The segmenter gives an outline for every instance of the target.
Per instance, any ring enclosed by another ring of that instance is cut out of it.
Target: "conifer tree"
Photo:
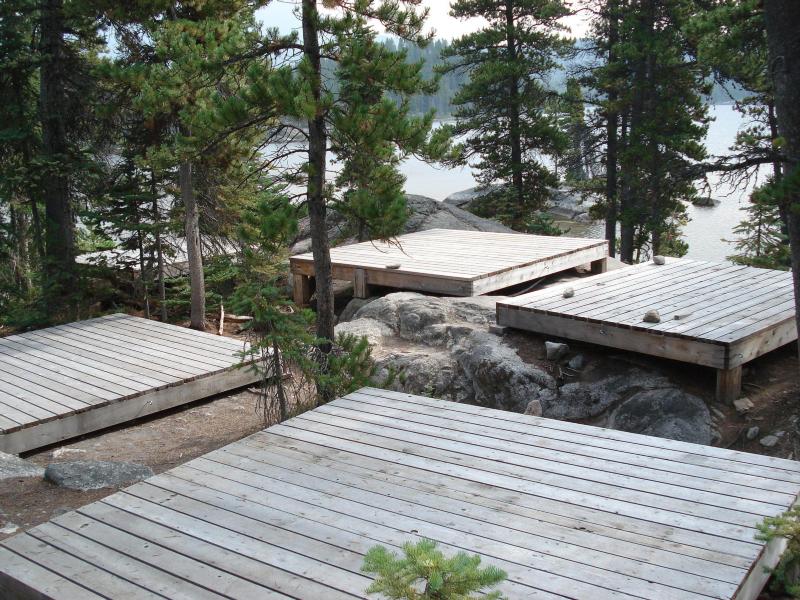
[[[185,241],[189,266],[191,297],[191,327],[204,329],[206,300],[201,237],[201,214],[205,198],[208,210],[219,213],[225,210],[219,200],[227,183],[220,183],[220,173],[238,168],[237,159],[253,151],[253,139],[246,132],[218,139],[217,106],[225,96],[234,94],[247,62],[231,60],[251,48],[258,33],[252,6],[245,2],[165,3],[152,7],[155,12],[146,20],[138,11],[118,16],[123,22],[127,19],[136,27],[144,26],[137,36],[130,36],[128,55],[117,61],[110,74],[129,89],[132,110],[140,112],[153,135],[139,160],[140,167],[154,173],[172,173],[183,211]],[[148,40],[143,48],[138,44],[141,38]]]
[[[379,593],[388,598],[399,600],[476,600],[480,598],[490,600],[502,600],[502,594],[497,590],[485,591],[501,583],[507,576],[505,572],[493,566],[480,567],[481,557],[461,552],[452,557],[445,557],[434,541],[424,539],[415,544],[409,543],[403,544],[403,557],[390,552],[384,546],[375,546],[368,551],[364,559],[363,571],[376,574],[377,578],[367,590],[370,594]]]
[[[464,159],[476,158],[477,180],[483,185],[502,184],[485,201],[491,203],[504,221],[515,228],[524,230],[534,211],[544,208],[547,197],[547,187],[558,183],[541,158],[562,154],[568,142],[557,122],[556,116],[544,109],[556,93],[548,87],[548,77],[559,65],[559,59],[565,55],[571,45],[562,35],[560,20],[569,13],[562,0],[457,0],[451,4],[451,15],[459,19],[482,18],[489,23],[483,28],[454,41],[443,54],[451,60],[442,68],[443,72],[466,71],[470,78],[454,98],[456,123],[455,134],[466,135]]]
[[[685,220],[684,201],[692,201],[697,195],[693,166],[707,156],[702,141],[707,129],[708,116],[704,96],[711,90],[707,80],[708,70],[690,54],[684,29],[695,9],[694,0],[634,0],[622,6],[615,0],[607,0],[607,6],[601,11],[597,31],[602,63],[590,81],[597,93],[605,123],[606,134],[606,214],[610,221],[606,236],[612,241],[616,236],[610,225],[616,221],[620,224],[619,256],[625,262],[636,262],[648,253],[682,255],[688,249],[679,237],[680,227]],[[612,45],[607,41],[613,37],[617,42]]]
[[[251,124],[275,122],[266,140],[278,140],[289,132],[302,145],[282,151],[283,157],[301,152],[306,156],[299,169],[287,169],[280,179],[305,188],[297,197],[308,211],[315,271],[316,317],[321,362],[327,361],[334,339],[334,310],[327,214],[330,207],[347,214],[364,237],[389,237],[398,233],[406,217],[402,188],[404,181],[397,168],[400,161],[408,155],[441,156],[447,149],[447,130],[431,136],[433,113],[412,117],[408,100],[414,95],[434,89],[421,75],[422,63],[408,63],[405,50],[396,51],[377,41],[378,24],[390,33],[425,45],[430,37],[423,33],[425,11],[417,13],[414,0],[353,0],[324,4],[332,10],[322,11],[322,1],[302,0],[298,12],[302,27],[302,38],[271,33],[246,55],[264,57],[247,71],[248,87],[227,100],[219,113],[228,116],[228,130],[238,130]],[[337,177],[328,178],[328,160],[341,164]],[[331,395],[325,389],[319,391],[323,400]]]

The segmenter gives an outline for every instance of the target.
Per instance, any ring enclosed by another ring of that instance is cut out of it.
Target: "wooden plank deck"
[[[0,593],[3,597],[75,599],[92,598],[362,598],[370,580],[359,570],[366,550],[379,543],[396,550],[406,541],[432,538],[449,554],[463,549],[508,572],[502,591],[511,599],[658,600],[755,599],[767,578],[763,567],[774,566],[783,548],[779,542],[766,546],[755,539],[755,524],[794,505],[800,490],[800,463],[374,389],[366,388],[196,459],[0,543]]]
[[[356,297],[367,297],[370,284],[395,288],[460,296],[480,295],[536,279],[540,277],[590,263],[595,271],[604,272],[608,245],[604,240],[438,229],[434,229],[399,236],[392,242],[371,241],[330,249],[334,278],[353,281]],[[311,252],[290,257],[290,265],[294,280],[295,302],[301,305],[308,303],[314,271],[313,258]]]
[[[248,368],[234,368],[240,361],[236,354],[244,349],[241,341],[121,314],[108,316],[0,338],[0,451],[18,453],[77,436],[249,384],[257,380],[256,374]]]
[[[741,384],[741,366],[763,354],[797,339],[792,278],[790,272],[674,258],[663,265],[646,263],[523,295],[497,304],[497,318],[499,324],[526,330],[717,368],[717,397],[722,400],[733,400],[739,395]],[[643,323],[643,315],[650,310],[658,310],[661,320],[657,323]],[[567,287],[573,287],[574,296],[565,299],[562,294]]]

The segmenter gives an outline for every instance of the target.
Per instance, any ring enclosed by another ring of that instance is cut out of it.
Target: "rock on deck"
[[[608,246],[605,240],[439,229],[433,229],[399,236],[390,242],[371,241],[330,249],[334,278],[353,281],[355,297],[368,297],[370,285],[386,286],[394,288],[459,296],[480,295],[536,279],[540,277],[590,263],[595,272],[604,272]],[[290,262],[293,278],[295,303],[306,304],[311,296],[314,267],[311,252],[291,257]]]
[[[252,383],[259,378],[250,368],[235,368],[241,359],[235,354],[245,349],[241,341],[122,314],[108,316],[0,338],[0,451],[19,453],[147,415]]]
[[[755,599],[767,578],[764,568],[775,564],[783,547],[777,541],[767,546],[755,539],[756,524],[791,507],[800,491],[800,463],[374,389],[366,388],[159,475],[0,543],[0,593],[16,598],[90,599],[95,598],[363,598],[370,581],[360,570],[364,553],[378,543],[396,551],[404,542],[430,537],[447,553],[472,552],[509,573],[502,591],[510,598],[660,600]]]
[[[790,272],[674,258],[661,265],[646,263],[523,295],[497,304],[497,319],[501,325],[717,368],[717,395],[719,400],[730,401],[738,397],[741,386],[741,366],[763,354],[797,339],[792,277]],[[656,310],[660,320],[656,322],[644,322],[644,314]],[[564,290],[572,287],[574,295],[564,298]]]

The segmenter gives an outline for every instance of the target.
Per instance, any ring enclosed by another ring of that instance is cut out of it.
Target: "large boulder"
[[[606,352],[592,354],[584,348],[579,356],[566,347],[559,358],[546,359],[545,339],[534,334],[492,335],[488,326],[495,324],[496,297],[440,298],[409,292],[398,292],[367,302],[357,301],[345,311],[353,318],[337,325],[337,331],[366,335],[370,341],[378,368],[377,385],[387,384],[393,390],[557,419],[585,421],[622,430],[706,444],[711,442],[710,414],[702,400],[683,392],[668,378],[654,369],[632,364],[625,359]]]
[[[44,473],[44,469],[38,465],[14,455],[0,452],[0,481],[7,479],[17,479],[34,477],[41,478]]]
[[[568,420],[583,420],[597,417],[635,392],[670,387],[670,381],[661,375],[646,372],[636,367],[622,368],[622,372],[600,377],[595,380],[568,383],[556,389],[544,389],[538,396],[545,417]]]
[[[45,469],[44,478],[54,484],[65,488],[83,491],[120,486],[142,480],[154,475],[153,471],[148,466],[135,463],[85,460],[49,464]]]
[[[505,345],[501,337],[479,331],[455,348],[455,354],[459,369],[460,379],[466,387],[465,397],[458,400],[495,408],[499,408],[516,412],[524,412],[532,399],[536,397],[543,388],[554,388],[556,384],[554,379],[547,373],[535,366],[524,362],[515,350]]]
[[[663,388],[638,392],[619,405],[610,415],[609,426],[615,429],[694,443],[707,444],[711,443],[711,416],[706,404],[700,399],[676,388]]]
[[[417,195],[406,195],[406,202],[409,215],[404,227],[403,233],[409,233],[437,228],[508,233],[513,231],[494,220],[479,217],[457,207],[428,197]],[[328,238],[335,244],[352,243],[356,242],[355,233],[348,225],[347,219],[335,210],[328,210]],[[307,217],[300,220],[298,233],[290,250],[294,254],[310,251],[311,247],[310,232],[310,222]]]
[[[547,373],[523,361],[514,349],[506,345],[502,338],[488,333],[488,325],[495,323],[496,298],[481,297],[463,298],[437,298],[409,292],[397,292],[360,306],[353,314],[353,320],[338,324],[336,332],[365,333],[370,340],[378,364],[380,381],[390,380],[391,389],[522,412],[543,386],[555,386],[555,382]]]

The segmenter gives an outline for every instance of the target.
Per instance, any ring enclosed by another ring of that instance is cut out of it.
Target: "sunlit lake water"
[[[712,196],[721,202],[716,207],[702,207],[688,206],[688,213],[691,220],[684,230],[684,238],[689,244],[688,258],[719,261],[724,259],[734,251],[731,243],[724,241],[734,239],[733,228],[745,217],[740,209],[747,205],[747,192],[743,190],[734,190],[718,185],[718,178],[710,177],[711,182],[716,185],[712,190]],[[403,164],[402,169],[407,178],[406,189],[408,193],[422,195],[442,200],[452,193],[473,187],[476,183],[469,168],[451,169],[437,167],[412,158]],[[715,120],[711,123],[706,141],[710,154],[723,155],[732,143],[741,122],[740,116],[728,105],[713,106],[711,113]],[[579,229],[573,226],[571,234],[589,237],[603,237],[603,229],[602,224]]]

